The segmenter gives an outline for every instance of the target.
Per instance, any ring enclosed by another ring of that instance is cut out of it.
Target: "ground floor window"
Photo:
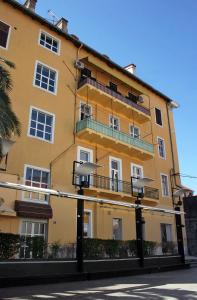
[[[35,251],[34,247],[34,243],[38,245],[40,243],[40,247],[41,247],[46,239],[47,235],[47,223],[44,221],[37,221],[27,220],[23,220],[21,224],[21,230],[20,234],[24,237],[24,240],[21,245],[20,252],[20,258],[32,258],[32,251]],[[40,242],[32,239],[30,239],[34,237],[41,237]],[[37,249],[38,251],[40,250],[38,249]]]
[[[92,211],[88,210],[85,210],[84,213],[84,237],[88,238],[92,238],[93,237],[92,234]]]
[[[161,234],[161,245],[163,254],[167,254],[173,252],[174,252],[174,245],[172,239],[172,224],[168,224],[162,223],[160,224]]]
[[[122,240],[122,219],[118,218],[113,218],[112,223],[113,231],[112,236],[114,240]]]

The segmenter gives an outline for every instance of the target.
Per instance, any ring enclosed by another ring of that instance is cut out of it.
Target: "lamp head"
[[[153,179],[146,177],[142,178],[137,178],[136,181],[133,182],[133,186],[136,188],[145,188],[143,187],[153,181]]]
[[[186,193],[191,192],[191,190],[187,188],[182,188],[173,192],[173,196],[176,198],[176,197],[180,197],[185,196]]]
[[[80,164],[75,168],[75,172],[77,175],[86,176],[87,176],[93,173],[97,168],[101,167],[101,166],[94,163],[89,162],[85,162]]]

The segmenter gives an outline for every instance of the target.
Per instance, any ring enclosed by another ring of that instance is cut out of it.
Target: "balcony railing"
[[[91,174],[89,182],[90,182],[90,187],[94,187],[99,189],[108,190],[114,192],[119,192],[127,194],[132,195],[132,191],[131,184],[130,182],[120,180],[107,177],[95,174]],[[144,197],[150,199],[159,200],[159,191],[158,189],[147,186],[145,186],[144,189]],[[87,176],[80,176],[76,174],[75,173],[74,180],[75,184],[79,185],[82,181],[86,181],[88,180]]]
[[[85,85],[89,85],[105,93],[111,97],[113,97],[132,107],[137,110],[149,116],[150,116],[150,110],[140,105],[129,99],[125,97],[119,93],[112,90],[101,83],[100,83],[94,79],[88,78],[89,77],[82,79],[81,78],[78,84],[78,89],[79,89]]]
[[[128,145],[131,145],[135,147],[148,152],[152,154],[154,153],[154,149],[153,145],[140,139],[131,137],[131,136],[127,134],[113,129],[108,126],[89,118],[85,119],[77,122],[76,131],[77,133],[85,129],[91,129],[94,131],[111,138],[124,143]]]

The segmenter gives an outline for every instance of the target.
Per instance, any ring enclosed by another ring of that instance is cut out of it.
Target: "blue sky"
[[[69,22],[69,32],[77,35],[81,40],[102,53],[106,54],[114,61],[123,66],[133,63],[137,64],[137,76],[149,83],[162,92],[180,103],[180,108],[174,112],[175,123],[181,173],[197,176],[197,152],[195,148],[197,145],[196,121],[197,117],[197,77],[196,73],[197,67],[197,1],[193,0],[110,0],[38,0],[37,7],[37,12],[44,17],[49,18],[46,10],[51,9],[59,17],[65,17]],[[182,178],[182,183],[193,188],[197,194],[197,179]]]

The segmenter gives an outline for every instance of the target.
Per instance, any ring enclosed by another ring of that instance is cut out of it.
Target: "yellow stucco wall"
[[[77,47],[56,32],[0,0],[0,19],[11,26],[11,32],[7,51],[1,48],[1,55],[15,63],[16,69],[11,71],[14,85],[11,95],[13,108],[22,124],[22,134],[20,138],[16,138],[16,142],[9,154],[7,173],[18,174],[18,182],[24,183],[24,165],[30,165],[51,170],[52,188],[72,192],[76,192],[72,185],[72,163],[77,157],[77,146],[93,149],[93,161],[105,166],[99,170],[100,175],[109,177],[109,156],[117,157],[122,160],[122,179],[130,182],[131,170],[131,163],[142,165],[144,169],[144,176],[154,179],[152,187],[159,189],[159,200],[156,205],[172,209],[171,189],[168,197],[162,197],[160,173],[168,174],[170,189],[170,171],[172,167],[172,159],[166,101],[139,83],[113,68],[86,51],[82,48],[79,52],[79,58],[88,58],[87,66],[92,69],[92,76],[106,86],[110,80],[119,85],[118,89],[122,94],[126,94],[133,88],[145,96],[143,106],[151,109],[151,120],[141,124],[137,118],[133,119],[132,114],[130,118],[125,116],[125,108],[118,114],[113,112],[113,100],[111,108],[106,108],[92,98],[75,96],[76,88],[75,77],[79,75],[74,66],[74,62],[78,57]],[[127,153],[121,152],[119,146],[106,148],[105,146],[99,145],[95,141],[89,142],[74,135],[75,122],[79,120],[79,114],[80,100],[93,106],[94,119],[104,124],[109,125],[109,113],[119,116],[122,132],[129,133],[129,124],[135,124],[140,127],[142,136],[147,135],[145,141],[154,144],[154,158],[144,161]],[[57,241],[66,242],[72,242],[76,240],[76,201],[59,198],[51,197],[50,201],[53,211],[53,219],[49,220],[48,237],[49,242]],[[92,210],[93,218],[93,236],[100,238],[112,238],[112,218],[123,218],[123,239],[130,239],[135,238],[135,216],[133,211],[109,207],[102,207],[98,204],[86,204],[85,208]],[[30,106],[55,114],[55,120],[54,143],[49,143],[28,136]],[[58,81],[57,94],[53,95],[34,86],[33,81],[36,61],[39,61],[58,71]],[[145,217],[147,225],[146,235],[148,240],[161,240],[159,223],[174,224],[174,217],[158,214],[153,216],[146,212]],[[39,45],[38,41],[40,29],[61,40],[61,54],[57,55]],[[21,219],[14,217],[5,217],[0,217],[0,230],[4,231],[19,232]],[[166,160],[159,158],[158,154],[157,137],[165,139]],[[176,172],[179,171],[172,112],[170,118],[175,158]],[[163,126],[155,125],[155,106],[162,111]],[[15,198],[14,192],[7,192],[6,203],[13,207]],[[22,201],[22,193],[17,199]],[[175,240],[174,229],[173,234]]]

